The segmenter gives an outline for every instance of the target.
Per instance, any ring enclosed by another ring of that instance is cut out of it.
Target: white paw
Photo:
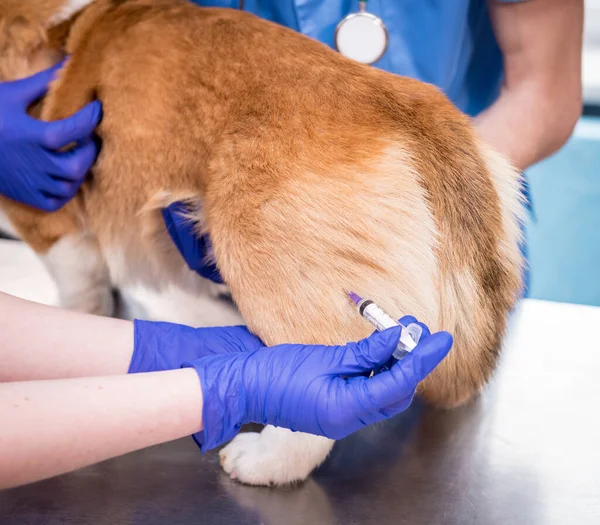
[[[324,461],[331,449],[334,442],[326,438],[302,433],[297,433],[284,429],[268,426],[260,433],[242,433],[235,437],[219,454],[222,467],[231,478],[247,484],[268,486],[288,484],[305,480],[313,470]]]

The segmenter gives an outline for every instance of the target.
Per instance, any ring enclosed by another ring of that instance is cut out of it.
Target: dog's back
[[[149,285],[158,280],[180,282],[184,264],[169,243],[158,208],[182,197],[194,203],[199,227],[211,235],[218,265],[247,324],[269,344],[293,342],[336,344],[368,336],[372,328],[358,317],[345,296],[350,289],[373,299],[394,315],[413,314],[436,330],[446,329],[455,335],[455,345],[449,356],[420,388],[425,397],[439,406],[456,406],[476,394],[493,373],[508,313],[520,294],[521,255],[518,247],[521,206],[518,174],[475,136],[471,124],[436,88],[351,62],[320,44],[283,28],[237,11],[198,9],[181,0],[96,1],[76,21],[68,41],[71,59],[50,93],[42,113],[47,120],[66,117],[98,95],[103,101],[104,118],[99,130],[104,150],[82,195],[85,220],[97,238],[114,275],[124,281],[140,274]]]

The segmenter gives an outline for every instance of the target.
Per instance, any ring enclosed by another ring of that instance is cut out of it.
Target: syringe
[[[416,323],[412,323],[407,326],[405,326],[395,320],[375,303],[371,300],[362,298],[353,292],[349,292],[349,297],[356,306],[359,313],[374,326],[377,331],[382,331],[395,326],[402,326],[400,338],[396,349],[393,354],[393,357],[399,360],[414,349],[418,343],[422,334],[422,327]]]

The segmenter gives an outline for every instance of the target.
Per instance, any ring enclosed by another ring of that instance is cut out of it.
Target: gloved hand
[[[206,450],[216,447],[233,438],[244,424],[251,422],[274,425],[336,439],[340,439],[365,426],[393,416],[403,411],[410,405],[417,386],[438,364],[448,353],[452,345],[452,336],[444,331],[431,335],[424,324],[423,332],[420,342],[412,352],[386,370],[368,378],[356,375],[375,369],[389,362],[400,336],[401,327],[395,327],[356,343],[333,347],[290,344],[261,348],[254,351],[205,357],[186,363],[182,366],[195,368],[199,376],[203,393],[203,431],[193,437]],[[406,317],[400,321],[406,325],[415,322],[414,318]],[[342,376],[355,376],[345,380]]]
[[[58,210],[75,195],[96,158],[99,151],[91,135],[101,119],[101,104],[97,101],[91,103],[69,118],[60,121],[44,122],[30,117],[26,111],[29,105],[44,95],[50,82],[61,64],[23,80],[0,83],[0,193],[12,199],[49,212]],[[77,146],[66,152],[55,151],[75,141]]]
[[[223,280],[217,268],[215,263],[211,261],[212,249],[208,236],[199,237],[194,230],[194,224],[184,216],[188,210],[185,204],[181,202],[175,202],[166,208],[162,209],[163,218],[170,236],[190,269],[194,270],[203,277],[219,284],[223,284]]]
[[[245,326],[195,328],[177,324],[134,320],[134,349],[128,373],[139,373],[169,370],[180,368],[183,362],[194,360],[203,357],[228,353],[252,352],[264,346],[261,340],[250,332]]]

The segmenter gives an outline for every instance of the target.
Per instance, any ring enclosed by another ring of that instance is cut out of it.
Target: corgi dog
[[[452,333],[456,342],[448,356],[417,390],[431,405],[446,408],[462,405],[478,394],[495,370],[509,313],[521,294],[520,222],[523,217],[520,173],[478,137],[470,121],[436,87],[351,61],[324,45],[291,30],[235,9],[201,8],[183,0],[2,0],[0,7],[0,81],[24,78],[68,57],[44,99],[30,111],[47,121],[68,117],[96,98],[103,103],[103,119],[97,131],[102,143],[101,154],[75,199],[55,213],[44,213],[2,197],[0,207],[22,239],[40,255],[57,282],[65,307],[110,315],[110,285],[138,283],[159,289],[172,286],[206,294],[209,284],[190,270],[169,238],[160,210],[174,201],[187,201],[198,234],[210,235],[216,263],[247,326],[266,343],[342,344],[368,336],[373,328],[359,316],[346,296],[349,289],[368,297],[397,317],[411,313],[434,331],[443,329]],[[224,470],[242,483],[279,486],[304,479],[329,455],[333,440],[267,426],[261,433],[242,433],[219,452]]]

